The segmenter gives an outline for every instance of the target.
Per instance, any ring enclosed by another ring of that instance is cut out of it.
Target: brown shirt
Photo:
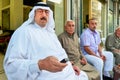
[[[62,46],[65,50],[71,62],[72,61],[75,63],[79,61],[81,56],[80,50],[78,49],[80,49],[79,44],[78,37],[76,33],[71,36],[69,35],[65,32],[60,35],[58,37],[62,45]]]

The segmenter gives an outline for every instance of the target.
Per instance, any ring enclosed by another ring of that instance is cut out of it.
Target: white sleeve
[[[39,74],[37,73],[41,73],[40,72],[38,65],[38,61],[33,59],[31,59],[33,60],[29,59],[30,54],[28,52],[27,54],[27,49],[29,45],[29,39],[28,34],[24,33],[26,32],[20,32],[20,34],[18,30],[16,35],[16,33],[13,34],[13,35],[8,46],[8,48],[5,55],[4,64],[5,73],[6,73],[8,80],[32,80],[30,79],[35,80],[35,76]]]

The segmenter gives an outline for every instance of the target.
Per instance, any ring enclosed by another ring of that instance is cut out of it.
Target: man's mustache
[[[47,20],[47,18],[46,17],[42,17],[41,20]]]

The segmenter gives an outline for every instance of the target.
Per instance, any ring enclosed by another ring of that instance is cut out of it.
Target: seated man
[[[65,51],[62,47],[55,33],[54,28],[55,26],[53,17],[53,13],[49,6],[45,3],[41,2],[38,2],[33,8],[29,14],[29,16],[28,20],[19,27],[13,34],[11,38],[5,55],[4,62],[4,67],[6,75],[8,79],[9,80],[88,80],[88,78],[85,72],[78,70],[80,69],[76,66],[71,66],[73,65],[69,61],[65,63],[61,63],[60,61],[65,58],[69,58],[68,57]],[[76,75],[75,73],[76,71]]]
[[[112,71],[113,67],[113,55],[112,53],[107,51],[103,51],[101,45],[100,46],[101,41],[99,32],[96,30],[97,24],[97,20],[94,18],[93,18],[89,20],[89,24],[87,29],[85,30],[84,31],[81,35],[80,39],[81,43],[80,45],[82,52],[85,56],[88,62],[94,66],[100,73],[101,78],[101,80],[104,73],[104,77],[105,76],[111,80],[109,71]]]
[[[113,54],[115,58],[115,62],[116,66],[118,64],[120,64],[120,26],[117,26],[117,27],[114,33],[108,36],[107,36],[106,40],[105,45],[107,51],[111,51]]]
[[[68,20],[66,23],[64,28],[65,30],[63,33],[58,36],[59,39],[62,45],[62,46],[65,50],[69,58],[73,65],[79,66],[80,70],[82,70],[86,72],[89,78],[89,80],[100,80],[99,72],[97,72],[95,68],[89,64],[87,62],[85,58],[81,53],[80,50],[78,37],[76,33],[75,32],[75,22],[71,20]]]

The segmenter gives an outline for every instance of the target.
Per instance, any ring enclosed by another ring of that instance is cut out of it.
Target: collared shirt
[[[99,45],[101,41],[99,33],[100,32],[94,31],[95,32],[91,31],[88,27],[81,35],[80,37],[81,41],[80,39],[81,43],[80,41],[81,45],[80,46],[82,51],[84,55],[89,54],[84,50],[84,46],[89,46],[91,50],[97,54],[98,52],[98,45]]]
[[[41,59],[43,59],[49,56],[53,56],[57,57],[59,61],[63,59],[63,58],[67,58],[67,56],[64,50],[59,42],[59,41],[55,33],[49,32],[46,28],[42,28],[36,24],[30,24],[29,26],[23,27],[18,28],[13,35],[8,46],[8,47],[4,61],[4,66],[5,72],[7,76],[8,80],[59,80],[75,80],[75,73],[72,67],[72,66],[69,61],[67,62],[68,64],[61,72],[57,72],[55,73],[44,70],[39,71],[38,62]]]
[[[115,49],[119,49],[120,51],[120,38],[118,36],[117,38],[114,32],[113,34],[111,34],[108,36],[107,36],[105,44],[106,50],[111,51],[113,51]]]

